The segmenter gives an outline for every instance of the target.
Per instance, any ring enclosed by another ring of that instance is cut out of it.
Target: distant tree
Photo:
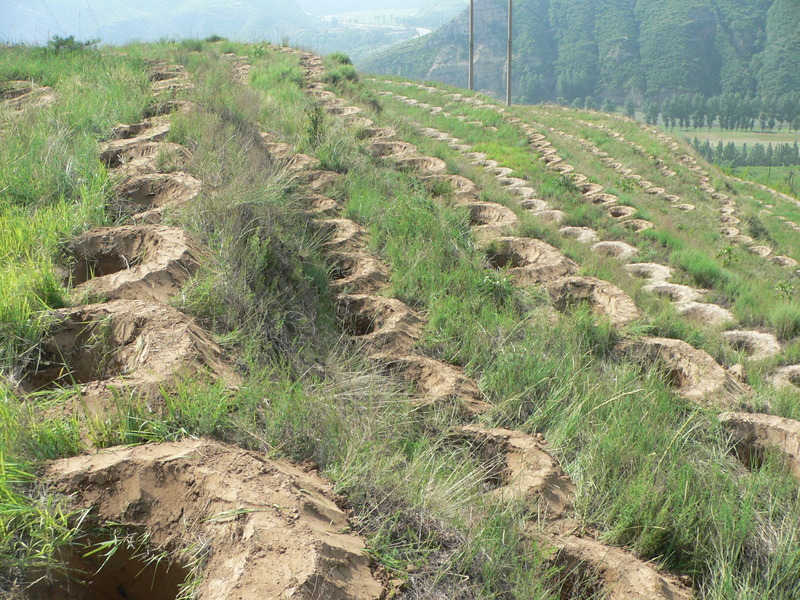
[[[571,108],[576,109],[580,109],[584,107],[584,102],[582,98],[578,97],[576,97],[571,104]]]
[[[624,112],[627,117],[631,118],[635,118],[635,106],[632,100],[628,99],[625,103],[624,108]]]
[[[607,113],[611,113],[615,111],[615,105],[613,101],[609,98],[604,98],[601,109],[602,111]]]
[[[591,95],[587,95],[584,101],[584,108],[588,110],[596,110],[596,104],[593,97]]]
[[[661,111],[661,108],[657,102],[650,101],[646,103],[645,108],[645,120],[648,125],[656,125],[658,122],[658,118]]]
[[[756,143],[750,151],[748,157],[748,164],[754,166],[758,166],[767,165],[767,157],[764,145],[760,143]]]

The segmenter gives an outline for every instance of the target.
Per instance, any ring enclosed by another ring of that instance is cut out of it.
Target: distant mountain
[[[317,27],[319,23],[292,0],[174,0],[167,2],[160,0],[139,0],[135,2],[84,0],[11,0],[0,2],[0,39],[8,42],[43,43],[52,35],[74,35],[80,39],[100,38],[104,43],[117,44],[128,42],[135,39],[154,40],[165,37],[189,37],[202,38],[214,33],[242,41],[263,40],[279,41],[284,36],[290,36],[298,30]]]
[[[659,99],[678,93],[698,93],[708,96],[729,92],[775,95],[800,91],[800,2],[796,0],[529,0],[515,3],[513,84],[515,97],[525,102],[574,98]],[[358,65],[364,71],[435,80],[462,86],[467,84],[468,15],[466,10],[433,33],[367,59]],[[507,13],[505,0],[484,0],[476,3],[476,87],[498,95],[504,91]]]

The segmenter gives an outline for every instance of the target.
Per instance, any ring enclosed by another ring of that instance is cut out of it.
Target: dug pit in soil
[[[624,327],[644,316],[634,302],[627,294],[617,287],[610,283],[593,277],[580,277],[576,276],[558,279],[546,285],[555,305],[558,310],[567,310],[571,305],[582,302],[587,302],[591,307],[592,313],[607,316],[614,327]]]
[[[67,244],[67,250],[75,262],[71,266],[69,280],[78,292],[87,292],[94,296],[116,299],[137,299],[164,302],[179,291],[183,284],[190,279],[200,265],[203,250],[181,229],[153,225],[143,226],[126,226],[98,229],[80,236]]]
[[[393,348],[399,350],[409,350],[421,336],[424,325],[423,321],[408,306],[396,299],[365,295],[340,295],[337,300],[337,312],[345,332],[349,336],[369,342],[382,348]]]
[[[552,535],[534,533],[534,537],[541,543],[551,546],[555,551],[552,562],[562,569],[557,577],[560,587],[562,600],[597,600],[601,598],[609,600],[689,600],[694,597],[693,592],[674,576],[660,573],[650,564],[638,559],[625,549],[609,546],[589,538],[581,538],[574,535],[561,537]]]
[[[190,571],[166,557],[159,561],[149,560],[149,556],[122,542],[109,559],[101,552],[89,556],[85,555],[96,550],[99,544],[111,541],[97,538],[80,547],[68,548],[60,553],[59,561],[70,570],[66,573],[60,574],[51,580],[41,581],[23,594],[24,600],[106,600],[122,599],[176,600]]]
[[[515,283],[519,285],[531,285],[574,274],[578,270],[578,266],[555,248],[539,240],[528,238],[505,237],[495,240],[487,249],[487,256],[490,266],[499,269],[508,269],[508,273],[513,276]]]
[[[188,441],[112,448],[97,453],[52,462],[44,475],[53,492],[70,496],[71,508],[92,508],[92,521],[98,524],[126,522],[148,534],[153,545],[159,548],[180,548],[196,541],[209,549],[196,591],[196,597],[223,600],[261,600],[267,598],[305,600],[312,598],[374,600],[383,597],[384,589],[372,574],[363,540],[350,533],[347,518],[331,499],[331,487],[318,476],[302,471],[289,463],[269,460],[265,455],[207,440]],[[171,600],[169,579],[154,588],[155,594],[126,595],[137,600]],[[109,596],[92,595],[86,599],[109,600],[123,596],[112,588]]]
[[[788,465],[795,477],[800,478],[800,422],[794,420],[766,414],[738,413],[724,413],[719,416],[720,423],[731,433],[735,451],[740,460],[747,466],[760,463],[763,453],[768,450],[776,450],[784,456]]]
[[[686,398],[706,406],[728,406],[731,399],[746,392],[747,388],[735,380],[733,376],[704,351],[693,347],[685,342],[677,339],[645,337],[624,342],[617,347],[618,351],[635,360],[650,364],[661,363],[666,372],[667,379],[677,389],[677,393]]]
[[[183,146],[173,143],[140,141],[133,139],[110,143],[101,149],[100,160],[110,169],[124,168],[129,172],[137,174],[152,173],[160,171],[165,167],[171,169],[183,166],[190,158],[188,150]]]
[[[370,294],[376,292],[388,284],[389,278],[389,270],[382,262],[372,255],[365,252],[330,252],[327,256],[333,263],[330,287],[334,292],[339,293],[345,292],[363,294]]]
[[[376,353],[371,357],[384,365],[390,373],[415,386],[420,400],[424,403],[434,403],[439,400],[454,401],[460,405],[466,415],[477,415],[487,411],[493,406],[485,401],[475,381],[465,376],[461,370],[454,366],[425,356],[410,354]]]
[[[532,436],[516,431],[501,428],[489,429],[473,426],[466,426],[455,430],[454,435],[473,444],[488,471],[490,479],[497,485],[496,493],[506,499],[518,499],[532,502],[537,509],[542,519],[549,520],[562,519],[571,512],[576,491],[575,485],[560,467],[556,459],[545,450],[541,441]]]
[[[112,203],[116,218],[135,215],[133,219],[139,222],[157,223],[161,222],[161,209],[168,205],[176,207],[192,201],[199,195],[202,185],[200,181],[187,173],[179,172],[172,173],[154,173],[131,177],[124,180],[117,186],[116,191],[117,200]]]
[[[24,393],[73,385],[80,385],[82,398],[90,413],[106,410],[117,391],[137,391],[148,401],[161,398],[161,389],[180,378],[202,374],[236,384],[239,377],[223,362],[221,349],[186,315],[162,304],[138,300],[115,300],[108,303],[69,308],[52,311],[53,322],[46,337],[40,345],[38,357],[30,359],[23,371],[21,386]]]

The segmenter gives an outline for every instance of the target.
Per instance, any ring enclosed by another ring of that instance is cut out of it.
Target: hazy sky
[[[0,42],[44,43],[53,35],[73,35],[80,39],[100,38],[106,43],[120,43],[134,38],[149,39],[156,37],[195,37],[209,34],[206,28],[214,29],[214,24],[218,23],[218,33],[236,36],[237,31],[243,32],[239,37],[243,39],[264,27],[265,36],[279,34],[281,30],[295,26],[314,27],[314,22],[306,17],[306,23],[301,23],[303,11],[316,15],[327,15],[367,11],[385,11],[390,14],[400,11],[423,11],[466,5],[468,0],[0,0]]]

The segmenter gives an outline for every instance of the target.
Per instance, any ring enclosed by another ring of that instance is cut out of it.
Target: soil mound
[[[638,211],[634,207],[619,205],[615,205],[608,208],[609,215],[616,219],[621,219],[625,218],[630,217]]]
[[[309,192],[323,194],[338,181],[341,175],[335,172],[326,170],[307,170],[298,172],[297,178],[299,183],[306,186]]]
[[[555,279],[572,275],[577,272],[579,266],[555,248],[539,240],[530,238],[504,237],[493,241],[487,248],[487,257],[491,266],[498,269],[507,269],[517,285],[532,285]]]
[[[561,224],[567,217],[566,213],[562,211],[553,209],[545,209],[543,210],[533,211],[534,215],[547,223],[551,223],[557,225]]]
[[[585,301],[590,304],[593,313],[609,317],[612,325],[619,328],[624,327],[644,316],[633,301],[624,291],[608,282],[592,277],[575,276],[555,280],[546,284],[555,306],[559,310],[565,310],[574,303]]]
[[[764,246],[756,245],[758,246],[751,246],[747,249],[751,252],[765,258],[769,256],[772,252],[771,248]]]
[[[447,168],[446,162],[438,158],[427,156],[413,156],[411,157],[404,157],[397,160],[397,165],[399,169],[419,171],[424,174],[437,174],[444,173]]]
[[[725,331],[722,335],[723,339],[735,349],[745,352],[750,359],[755,360],[759,360],[771,357],[780,354],[782,350],[781,345],[774,334],[755,331],[737,330]]]
[[[467,426],[457,429],[455,434],[473,444],[486,467],[490,478],[498,487],[494,492],[506,499],[518,499],[531,501],[537,508],[541,519],[552,520],[563,518],[572,510],[576,487],[560,467],[556,459],[545,450],[541,441],[529,435],[516,431],[501,428],[489,429],[473,426]]]
[[[475,381],[465,376],[461,370],[454,366],[428,357],[412,354],[403,354],[399,355],[379,353],[371,356],[385,365],[390,372],[415,386],[419,397],[423,402],[444,400],[458,402],[466,415],[475,415],[484,413],[493,406],[485,401]]]
[[[572,238],[581,243],[595,243],[599,241],[599,238],[595,230],[587,227],[564,227],[558,230],[559,232],[566,237]]]
[[[30,81],[13,80],[0,83],[0,99],[4,106],[16,111],[20,111],[29,108],[34,108],[46,106],[56,101],[56,95],[52,88],[45,86],[40,86]]]
[[[642,219],[629,219],[621,221],[621,224],[627,228],[632,230],[636,232],[640,232],[646,230],[655,228],[652,222]]]
[[[343,295],[337,297],[337,314],[342,322],[345,333],[355,339],[363,340],[384,349],[410,350],[422,335],[424,324],[423,320],[405,304],[395,299],[366,295]]]
[[[628,261],[639,253],[638,249],[624,242],[616,241],[603,241],[597,243],[592,246],[592,250],[604,255],[613,257],[623,261]]]
[[[789,365],[777,369],[771,378],[772,384],[777,388],[783,388],[791,386],[800,387],[800,365]]]
[[[508,233],[508,230],[518,227],[519,221],[516,215],[513,211],[502,205],[495,203],[476,203],[466,205],[470,212],[470,223],[473,227],[479,238],[485,240],[500,237]]]
[[[170,123],[165,119],[161,117],[156,117],[132,124],[124,124],[114,127],[111,132],[113,141],[108,144],[109,150],[115,146],[124,145],[124,140],[152,141],[162,141],[168,134],[170,130]]]
[[[696,302],[702,300],[704,296],[704,292],[696,288],[684,285],[665,282],[659,282],[643,286],[642,289],[661,296],[665,296],[676,303],[681,303]]]
[[[373,143],[368,146],[368,152],[374,157],[379,158],[394,157],[413,154],[417,151],[417,147],[409,143],[401,141],[379,141]]]
[[[678,305],[676,308],[677,312],[685,316],[698,322],[714,325],[718,325],[737,322],[735,316],[728,310],[715,304],[692,302],[689,302]]]
[[[330,288],[336,293],[372,294],[387,285],[389,280],[389,271],[386,265],[371,254],[364,252],[331,252],[326,255],[333,263]]]
[[[31,360],[23,373],[21,386],[25,393],[75,384],[80,385],[83,398],[90,413],[106,409],[105,403],[113,397],[115,390],[140,392],[148,399],[160,397],[160,389],[183,377],[204,374],[233,383],[238,382],[238,376],[223,362],[221,350],[191,318],[176,310],[162,304],[136,300],[116,300],[106,303],[57,310],[52,312],[53,323],[39,349],[38,359]]]
[[[319,228],[328,240],[321,245],[326,251],[348,251],[359,250],[365,246],[367,234],[365,229],[353,221],[346,219],[326,219],[322,220],[315,220],[311,222]]]
[[[673,271],[670,267],[656,263],[632,263],[624,267],[627,272],[634,276],[648,279],[653,283],[658,283],[663,282],[672,277]]]
[[[443,182],[452,187],[453,193],[456,198],[463,197],[477,198],[480,192],[476,184],[471,180],[465,177],[457,175],[443,175],[429,181]]]
[[[67,250],[74,261],[70,266],[69,280],[77,292],[88,292],[93,296],[115,299],[134,299],[164,302],[179,291],[182,286],[198,269],[203,252],[183,229],[152,225],[142,226],[127,226],[98,229],[79,236],[67,244]]]
[[[124,168],[129,174],[140,174],[160,172],[167,170],[177,170],[187,163],[190,158],[189,151],[184,147],[175,143],[141,141],[135,140],[122,140],[106,144],[100,154],[101,161],[110,169]]]
[[[626,341],[618,346],[617,350],[633,359],[649,364],[658,363],[664,368],[668,380],[681,396],[704,405],[727,404],[729,399],[745,392],[746,388],[704,351],[693,347],[685,342],[676,339],[643,337],[633,340]]]
[[[593,196],[598,194],[602,192],[604,188],[602,185],[594,183],[586,182],[588,183],[582,183],[577,185],[577,187],[581,193],[585,196]]]
[[[750,465],[759,463],[764,451],[771,449],[777,450],[785,456],[789,467],[795,476],[800,478],[800,422],[790,419],[764,414],[740,413],[723,413],[719,417],[721,423],[731,432],[736,453],[744,464]]]
[[[167,205],[179,206],[195,199],[199,194],[202,188],[201,182],[187,173],[179,172],[172,173],[156,173],[130,177],[122,181],[115,190],[117,198],[113,207],[117,216],[133,216],[136,221],[158,224],[162,217],[162,208]]]
[[[300,599],[317,598],[373,600],[383,597],[383,588],[371,573],[363,539],[349,533],[348,519],[332,500],[331,486],[316,475],[304,472],[289,463],[269,460],[263,454],[246,451],[209,440],[189,440],[184,442],[153,444],[136,447],[114,447],[96,454],[57,461],[48,466],[46,478],[57,492],[71,496],[72,507],[92,509],[92,519],[98,523],[128,523],[149,535],[153,547],[176,549],[199,540],[210,549],[196,593],[199,598],[253,600],[265,598]],[[89,574],[89,585],[58,583],[49,594],[28,596],[42,600],[67,597],[83,600],[120,596],[169,600],[163,593],[164,580],[149,578],[125,567],[125,557],[112,558],[97,574]]]
[[[788,256],[773,256],[768,259],[772,262],[780,266],[785,267],[795,267],[799,265],[798,261]]]
[[[535,534],[538,539],[553,547],[557,551],[552,561],[562,568],[562,598],[587,600],[600,597],[612,600],[689,600],[694,597],[692,591],[681,583],[677,577],[660,573],[650,564],[638,559],[625,549],[609,546],[589,538],[583,538],[572,535],[563,537],[545,534]]]

